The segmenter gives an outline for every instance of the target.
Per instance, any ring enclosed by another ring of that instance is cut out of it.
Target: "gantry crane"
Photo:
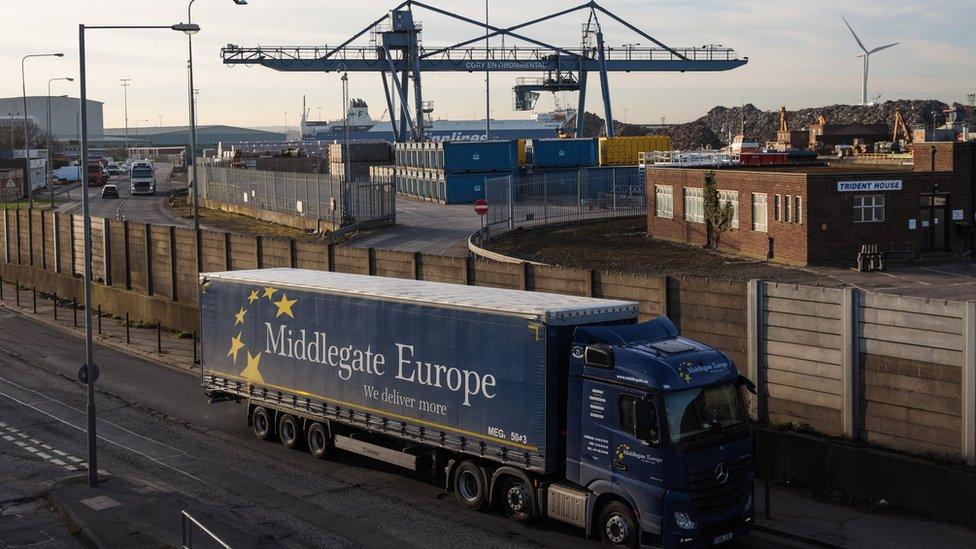
[[[749,58],[739,58],[733,49],[717,45],[676,49],[668,46],[593,1],[505,28],[500,28],[414,0],[406,0],[338,46],[278,47],[241,47],[229,44],[220,51],[225,64],[255,64],[281,71],[362,72],[380,72],[396,141],[423,140],[425,129],[422,74],[426,72],[542,72],[547,76],[537,81],[522,81],[515,89],[517,107],[534,105],[532,94],[541,91],[579,91],[576,134],[581,135],[588,73],[599,73],[608,136],[614,135],[608,76],[609,72],[698,71],[722,71],[734,69],[747,63]],[[482,28],[483,34],[446,47],[424,47],[421,37],[422,24],[413,17],[416,7]],[[557,47],[517,32],[521,29],[585,9],[589,14],[583,32],[583,43],[577,47]],[[606,47],[599,15],[607,16],[655,45],[650,47]],[[523,41],[531,46],[476,46],[472,45],[500,35]],[[353,46],[353,42],[369,35],[369,45]],[[411,83],[414,95],[412,114],[409,100]]]

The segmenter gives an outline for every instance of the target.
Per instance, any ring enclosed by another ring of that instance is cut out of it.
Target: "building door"
[[[949,194],[923,194],[920,198],[920,213],[919,242],[921,251],[943,251],[948,249],[948,210]]]

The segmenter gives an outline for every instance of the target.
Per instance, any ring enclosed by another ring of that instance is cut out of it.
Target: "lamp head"
[[[191,23],[183,24],[185,23],[181,23],[171,26],[172,30],[183,32],[186,34],[191,35],[198,33],[200,30],[200,26],[196,24]]]
[[[248,4],[247,0],[233,0],[235,4],[240,5],[246,5]]]

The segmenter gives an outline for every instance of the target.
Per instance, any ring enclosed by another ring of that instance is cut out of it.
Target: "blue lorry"
[[[680,336],[666,317],[639,324],[637,304],[632,302],[352,274],[281,268],[200,274],[203,391],[213,401],[245,402],[247,421],[255,436],[326,458],[341,449],[415,470],[430,467],[463,506],[476,511],[495,507],[520,523],[546,517],[575,525],[615,546],[711,546],[747,534],[753,521],[753,444],[742,390],[754,388],[722,352]]]

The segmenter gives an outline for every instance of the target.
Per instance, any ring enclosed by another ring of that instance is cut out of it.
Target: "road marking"
[[[122,443],[98,433],[97,438],[111,444],[145,458],[163,467],[179,473],[202,484],[218,489],[217,485],[180,468],[164,462],[160,459]],[[79,431],[85,432],[86,428],[70,422],[52,413],[37,407],[33,404],[22,401],[10,395],[0,391],[0,395],[20,405],[31,409]],[[175,451],[173,455],[168,455],[163,459],[169,459],[181,454],[188,455],[182,450],[132,431],[105,419],[98,420],[119,430],[157,445],[167,447]],[[0,381],[21,390],[36,394],[44,400],[60,405],[79,413],[84,414],[83,410],[53,399],[1,376]]]
[[[972,278],[971,276],[942,270],[928,267],[919,267],[920,269],[940,274],[961,278],[965,278],[967,279]]]
[[[78,467],[69,464],[65,461],[56,457],[51,454],[44,452],[33,446],[28,446],[28,442],[18,440],[14,437],[10,435],[3,435],[3,439],[10,441],[35,456],[56,465],[64,468],[69,471],[77,471]],[[82,459],[70,455],[65,452],[53,448],[49,445],[34,438],[28,438],[29,442],[33,443],[58,455],[72,461],[80,467],[87,467]],[[14,429],[12,427],[6,426],[7,431]],[[98,472],[108,475],[109,473],[101,471]],[[26,434],[22,435],[26,438]]]

